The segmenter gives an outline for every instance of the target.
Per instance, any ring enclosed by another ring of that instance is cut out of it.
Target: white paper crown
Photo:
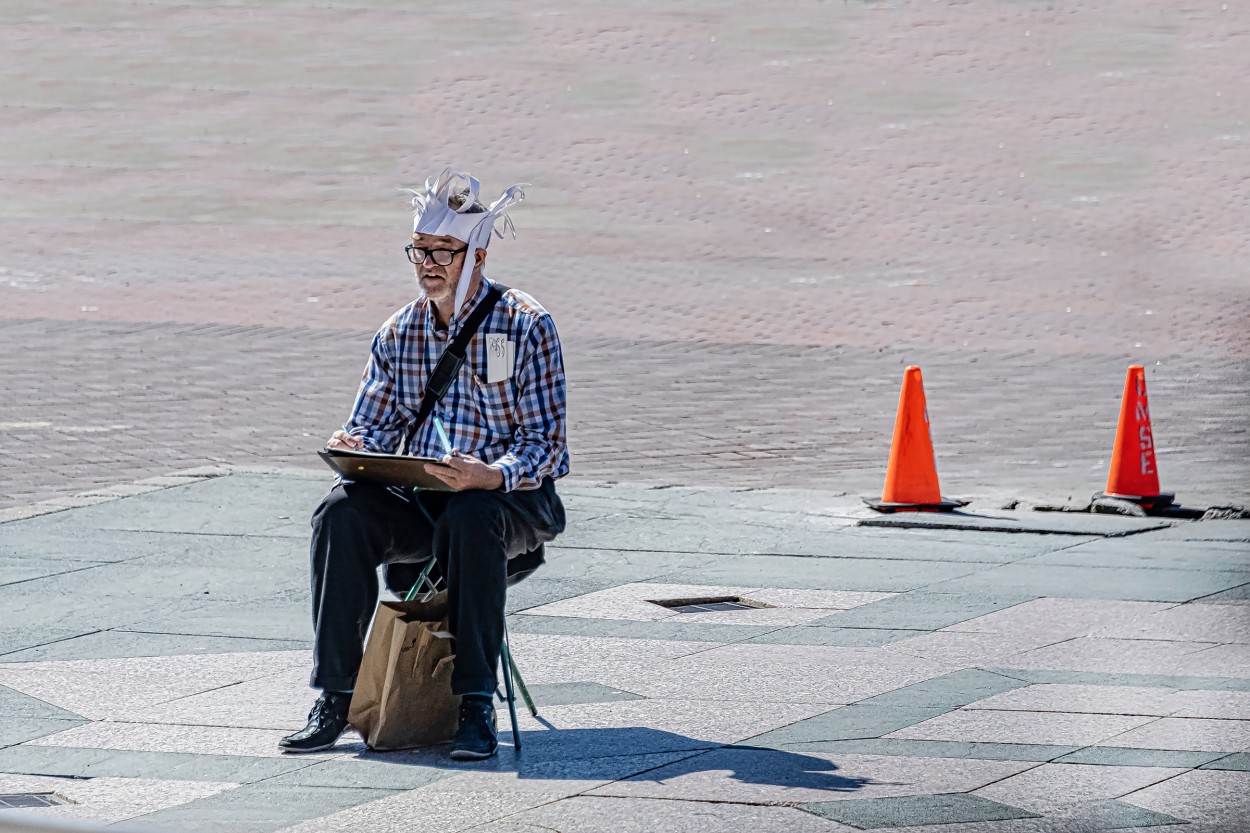
[[[467,294],[475,261],[474,253],[477,248],[487,249],[493,234],[502,238],[507,231],[515,238],[515,226],[506,211],[524,200],[524,184],[513,185],[483,211],[473,211],[479,204],[480,183],[475,177],[447,167],[437,176],[426,180],[424,194],[413,190],[412,204],[415,210],[413,232],[452,237],[462,241],[468,246],[454,304],[454,318],[459,313]],[[454,209],[450,204],[450,196],[457,193],[464,195],[460,207]]]

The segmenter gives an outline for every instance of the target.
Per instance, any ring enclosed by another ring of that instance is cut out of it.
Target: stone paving
[[[372,331],[411,296],[412,278],[400,253],[408,212],[394,191],[453,161],[497,185],[525,179],[531,198],[516,214],[520,237],[491,249],[493,275],[530,291],[553,311],[569,350],[574,472],[601,480],[825,489],[865,495],[879,489],[902,367],[925,367],[943,482],[952,495],[1060,499],[1101,489],[1126,364],[1148,365],[1162,483],[1192,505],[1250,501],[1250,302],[1242,172],[1250,165],[1241,86],[1250,72],[1250,7],[1237,2],[1179,6],[1169,0],[992,0],[979,6],[922,2],[688,2],[418,4],[379,0],[285,0],[281,3],[7,0],[0,16],[0,458],[6,473],[0,508],[215,462],[300,465],[346,413]]]
[[[307,517],[329,483],[320,471],[198,469],[10,513],[0,533],[0,794],[53,794],[65,803],[16,813],[179,831],[478,831],[500,833],[680,830],[825,831],[877,830],[1006,833],[1142,829],[1237,832],[1250,810],[1250,521],[1187,522],[998,510],[973,503],[953,529],[931,516],[876,516],[846,496],[807,490],[744,490],[565,481],[570,524],[544,568],[511,591],[509,622],[518,659],[539,705],[540,719],[521,713],[522,745],[485,764],[453,765],[443,748],[372,754],[350,733],[332,750],[312,756],[283,756],[274,742],[302,722],[308,705]],[[751,600],[753,610],[677,613],[652,601],[722,595]]]

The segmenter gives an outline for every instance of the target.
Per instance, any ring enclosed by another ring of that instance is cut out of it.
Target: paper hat
[[[454,303],[453,319],[458,314],[467,295],[475,260],[473,253],[478,248],[487,248],[493,234],[503,238],[505,230],[515,238],[515,226],[506,211],[524,199],[524,184],[512,185],[482,212],[479,200],[480,182],[473,176],[448,168],[437,176],[426,180],[424,194],[413,190],[412,204],[415,210],[413,232],[452,237],[462,241],[468,245]],[[459,207],[453,208],[450,203],[453,196],[462,197]]]

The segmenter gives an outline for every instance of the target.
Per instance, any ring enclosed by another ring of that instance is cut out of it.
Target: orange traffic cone
[[[929,426],[929,421],[920,367],[909,366],[905,372],[894,429],[893,438],[882,499],[876,501],[864,499],[870,507],[882,512],[911,511],[949,511],[962,506],[962,502],[941,498]]]
[[[1144,369],[1140,364],[1128,367],[1106,490],[1094,495],[1094,499],[1108,497],[1134,502],[1146,509],[1162,509],[1171,505],[1175,499],[1174,493],[1161,493],[1147,399]]]

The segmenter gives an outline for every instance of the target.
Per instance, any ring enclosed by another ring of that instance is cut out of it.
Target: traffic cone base
[[[905,512],[930,512],[951,511],[965,505],[966,501],[961,501],[943,498],[939,502],[926,504],[886,502],[882,500],[863,498],[864,503],[874,510],[884,513]]]
[[[921,511],[950,511],[959,507],[963,503],[941,497],[929,426],[927,408],[920,367],[908,366],[905,371],[895,423],[883,494],[879,500],[865,499],[866,505],[880,512]]]
[[[1125,495],[1103,491],[1093,494],[1092,500],[1107,498],[1122,500],[1134,503],[1145,509],[1161,509],[1172,506],[1175,501],[1175,492],[1165,492],[1154,495],[1143,496],[1133,495]]]

